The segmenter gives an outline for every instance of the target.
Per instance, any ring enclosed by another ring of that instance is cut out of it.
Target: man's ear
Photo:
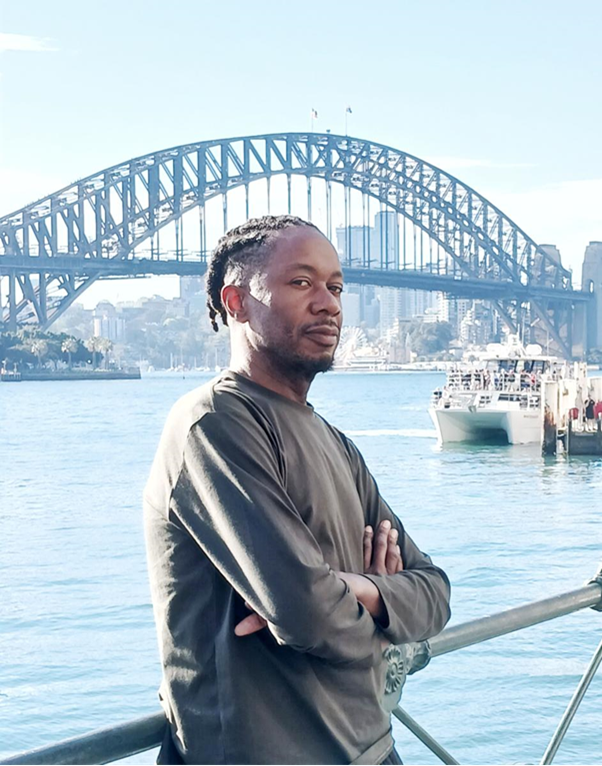
[[[221,291],[221,298],[222,304],[227,312],[228,316],[239,322],[243,322],[247,321],[246,310],[246,294],[243,288],[236,285],[231,284],[223,287]]]

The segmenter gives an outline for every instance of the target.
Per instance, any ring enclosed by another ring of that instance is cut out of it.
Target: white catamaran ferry
[[[540,443],[542,438],[543,412],[542,385],[547,380],[562,381],[569,400],[575,402],[578,398],[582,380],[588,373],[584,364],[567,362],[555,357],[544,355],[539,345],[528,345],[525,349],[517,338],[511,338],[508,344],[489,344],[486,351],[478,358],[460,363],[449,370],[444,387],[435,390],[429,411],[441,442],[480,442],[502,439],[511,444]]]

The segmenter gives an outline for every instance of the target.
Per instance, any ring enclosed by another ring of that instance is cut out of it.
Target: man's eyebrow
[[[313,274],[317,274],[318,270],[313,266],[309,264],[298,262],[289,265],[286,269],[286,271],[297,271],[301,270],[309,272]],[[341,270],[337,270],[331,274],[329,278],[343,278],[343,274]]]

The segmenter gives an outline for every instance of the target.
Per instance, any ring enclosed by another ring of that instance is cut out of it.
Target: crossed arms
[[[390,521],[386,520],[379,524],[376,537],[371,526],[365,526],[363,538],[364,572],[377,575],[393,575],[403,570],[403,563],[400,548],[398,544],[398,530],[391,528]],[[360,574],[337,571],[338,576],[348,585],[350,590],[361,604],[366,608],[378,625],[378,621],[384,619],[384,605],[378,589],[372,581]],[[258,614],[246,603],[252,613],[236,625],[235,630],[236,635],[241,636],[251,635],[267,626],[267,621]],[[384,645],[389,641],[383,640]]]
[[[383,638],[396,643],[423,639],[438,632],[449,618],[447,578],[417,548],[381,497],[373,480],[351,442],[345,445],[354,468],[357,489],[366,511],[365,523],[377,533],[371,564],[363,574],[335,572],[325,561],[320,547],[284,488],[275,439],[242,404],[234,402],[233,408],[206,414],[191,428],[184,452],[183,463],[172,493],[170,510],[240,597],[261,618],[278,643],[337,664],[371,666],[381,662]],[[389,571],[387,557],[392,567],[393,553],[385,554],[386,573],[382,573],[378,539],[389,523],[385,541],[393,531],[399,536],[392,548],[399,546],[399,564]]]

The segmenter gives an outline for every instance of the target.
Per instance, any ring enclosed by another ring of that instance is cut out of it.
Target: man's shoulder
[[[197,444],[226,436],[235,440],[242,430],[256,429],[252,420],[258,421],[253,412],[253,405],[244,391],[226,372],[183,395],[172,407],[167,417],[145,492],[145,499],[156,508],[167,507],[171,491],[176,484],[184,464],[187,446],[194,431]]]
[[[218,415],[239,417],[257,405],[241,383],[233,377],[231,373],[225,371],[209,381],[183,395],[173,406],[168,417],[168,424],[172,427],[180,427],[187,431],[204,418]]]

